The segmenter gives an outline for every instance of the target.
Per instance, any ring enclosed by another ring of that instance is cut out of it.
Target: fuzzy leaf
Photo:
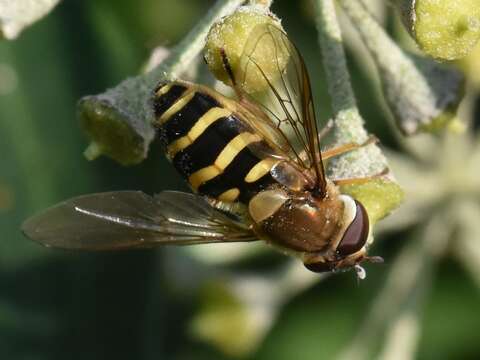
[[[3,38],[11,40],[16,38],[20,34],[22,30],[48,14],[59,2],[59,0],[0,0],[0,39]]]

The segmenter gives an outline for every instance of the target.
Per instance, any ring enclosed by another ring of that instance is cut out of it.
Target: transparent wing
[[[211,207],[203,197],[191,194],[178,192],[163,192],[153,197],[137,191],[120,191],[94,194],[76,197],[56,205],[25,221],[22,226],[22,230],[26,236],[47,246],[72,249],[93,250],[112,250],[128,248],[143,248],[166,244],[183,245],[206,243],[252,241],[256,239],[253,233],[233,216],[225,214]]]
[[[284,32],[272,25],[260,25],[255,28],[247,41],[240,61],[240,65],[234,75],[235,87],[241,95],[241,102],[250,114],[246,116],[251,124],[273,144],[275,149],[279,149],[303,169],[309,170],[314,179],[315,185],[320,192],[324,192],[326,183],[321,155],[316,121],[308,73],[304,62],[300,54]]]

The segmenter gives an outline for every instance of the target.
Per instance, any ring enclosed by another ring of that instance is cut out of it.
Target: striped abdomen
[[[261,158],[252,152],[251,146],[268,146],[256,132],[221,102],[222,96],[202,89],[199,85],[173,82],[160,84],[155,92],[154,105],[156,120],[155,124],[159,130],[159,134],[167,155],[175,167],[188,181],[193,190],[201,194],[229,202],[240,201],[246,203],[258,192],[274,182],[269,172],[275,161],[270,158]]]

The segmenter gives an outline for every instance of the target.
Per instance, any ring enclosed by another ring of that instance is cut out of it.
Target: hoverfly
[[[308,269],[315,272],[326,272],[355,268],[360,279],[366,274],[359,264],[365,260],[378,261],[382,258],[367,256],[369,221],[366,210],[360,202],[340,193],[337,185],[360,179],[327,179],[322,161],[368,144],[349,144],[321,152],[308,73],[302,57],[283,31],[272,25],[258,25],[248,41],[240,61],[240,71],[234,72],[223,53],[224,65],[239,99],[231,99],[205,86],[182,81],[161,82],[155,89],[152,101],[156,127],[167,156],[177,170],[188,182],[195,194],[164,191],[152,197],[137,191],[112,192],[80,196],[56,205],[29,219],[23,225],[23,231],[30,238],[48,246],[86,250],[102,250],[151,247],[168,244],[182,245],[263,240],[286,253],[299,257]],[[246,92],[246,80],[250,75],[264,81],[266,89],[261,99],[253,97]],[[257,62],[261,46],[263,55],[268,48],[275,71],[268,74]],[[287,65],[279,63],[279,53],[289,56]]]

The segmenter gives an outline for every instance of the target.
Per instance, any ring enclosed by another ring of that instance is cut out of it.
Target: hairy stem
[[[149,72],[126,80],[103,93],[83,98],[79,103],[79,115],[82,125],[98,150],[95,154],[104,154],[125,165],[139,163],[146,157],[149,146],[154,136],[154,130],[151,124],[154,115],[149,102],[153,88],[158,81],[167,77],[174,78],[186,71],[195,57],[200,53],[203,47],[205,37],[213,23],[221,17],[232,12],[246,0],[219,0],[208,13],[171,52],[169,57]]]
[[[334,133],[336,146],[351,142],[362,143],[369,137],[364,125],[364,121],[359,112],[350,80],[343,43],[342,36],[333,0],[316,0],[316,19],[320,45],[323,55],[323,63],[326,75],[335,123]],[[377,179],[358,186],[342,186],[340,190],[344,193],[354,197],[365,205],[372,224],[384,217],[401,203],[403,196],[402,190],[393,180],[393,176],[390,172],[384,179]],[[362,148],[337,157],[328,162],[327,171],[329,178],[336,179],[374,177],[382,173],[387,173],[388,167],[386,159],[377,145],[373,143]]]
[[[335,128],[334,132],[336,145],[352,142],[362,143],[369,137],[364,127],[364,121],[359,112],[349,76],[341,32],[333,0],[316,0],[316,20],[320,46],[323,54],[323,63],[328,85],[335,122]],[[378,174],[387,167],[386,160],[377,145],[373,144],[361,149],[336,158],[329,162],[328,171],[331,177],[340,178],[363,177]]]
[[[323,62],[328,84],[328,89],[336,122],[338,141],[347,142],[353,139],[360,142],[366,140],[367,134],[363,127],[363,120],[359,114],[350,80],[343,43],[341,31],[338,22],[333,0],[318,0],[315,2],[317,15],[316,22],[319,35],[319,40],[323,55]]]
[[[157,82],[159,78],[164,77],[165,73],[168,73],[169,77],[176,77],[187,70],[194,58],[202,51],[206,36],[213,23],[221,17],[226,15],[232,12],[246,0],[219,0],[216,4],[208,13],[182,40],[172,51],[168,59],[163,63],[158,66],[146,75],[146,79],[153,82],[152,86]]]

